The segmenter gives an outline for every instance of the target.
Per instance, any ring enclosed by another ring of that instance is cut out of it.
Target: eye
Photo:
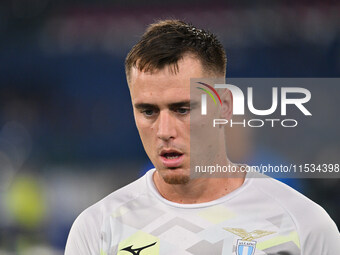
[[[182,108],[178,108],[177,111],[179,114],[184,115],[188,114],[190,111],[190,109],[188,108],[180,107]]]
[[[142,110],[141,112],[144,116],[149,117],[151,117],[157,112],[153,109],[144,109],[146,110]]]

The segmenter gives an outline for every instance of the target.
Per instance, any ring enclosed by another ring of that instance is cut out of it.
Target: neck
[[[169,184],[165,182],[157,170],[154,172],[153,179],[156,187],[161,195],[166,199],[173,202],[184,204],[189,204],[202,203],[212,201],[224,196],[238,188],[243,184],[245,178],[245,174],[239,175],[235,177],[229,178],[200,178],[190,179],[188,183],[184,184]]]

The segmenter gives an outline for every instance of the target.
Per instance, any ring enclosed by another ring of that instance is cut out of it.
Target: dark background
[[[244,1],[164,1],[117,1],[99,0],[93,1],[11,0],[0,2],[0,213],[0,254],[62,254],[69,229],[74,219],[82,210],[116,189],[135,179],[147,168],[148,162],[135,127],[130,99],[124,71],[124,59],[131,46],[136,42],[148,24],[162,18],[179,18],[216,33],[225,47],[228,59],[227,77],[340,77],[340,6],[337,1]],[[321,95],[312,93],[313,107],[324,113],[324,125],[334,127],[327,133],[321,126],[305,127],[306,131],[284,135],[284,130],[268,130],[254,134],[252,156],[238,155],[237,160],[250,163],[261,160],[274,162],[339,163],[340,148],[337,122],[331,117],[338,116],[339,108],[328,104],[328,93]],[[339,226],[339,179],[305,180],[294,181],[291,185],[324,207]],[[340,93],[340,89],[334,88],[331,95]]]

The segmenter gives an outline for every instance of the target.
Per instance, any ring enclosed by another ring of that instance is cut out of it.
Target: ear
[[[223,89],[223,91],[221,97],[222,104],[221,113],[221,117],[225,119],[229,120],[232,118],[233,108],[233,96],[230,90],[228,89]]]

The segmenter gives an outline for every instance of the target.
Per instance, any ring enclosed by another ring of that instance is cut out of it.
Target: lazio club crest
[[[243,241],[240,239],[237,240],[236,253],[238,255],[253,255],[255,251],[256,245],[256,241]]]
[[[274,233],[276,232],[271,231],[259,230],[255,230],[251,232],[247,232],[246,230],[239,228],[224,228],[225,230],[241,237],[243,239],[239,239],[237,240],[236,249],[236,255],[252,255],[255,253],[256,245],[256,241],[252,241],[255,239],[269,235]]]

